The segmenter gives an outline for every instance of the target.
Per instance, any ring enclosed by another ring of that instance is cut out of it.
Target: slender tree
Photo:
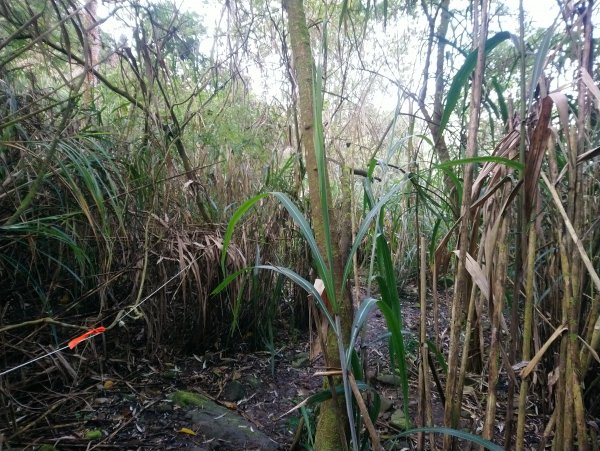
[[[329,219],[330,228],[339,236],[338,217],[331,209],[331,194],[327,174],[325,174],[324,192],[320,185],[315,137],[315,107],[316,103],[314,87],[315,83],[315,68],[308,28],[302,0],[287,0],[285,6],[287,11],[289,32],[298,92],[298,105],[300,110],[301,138],[305,156],[311,208],[311,218],[315,237],[322,255],[327,257],[326,244],[328,230],[325,221],[325,214]],[[334,398],[321,404],[316,434],[315,448],[325,450],[345,449],[347,445],[345,435],[345,412],[340,403]],[[352,318],[352,301],[346,290],[342,293],[342,279],[345,249],[339,239],[333,239],[332,261],[327,262],[333,270],[336,290],[335,297],[340,303],[339,312],[332,312],[340,318],[343,342],[348,343]],[[323,351],[328,366],[340,369],[341,363],[337,337],[330,327],[327,339],[327,345]],[[323,208],[322,199],[326,199],[327,207]]]

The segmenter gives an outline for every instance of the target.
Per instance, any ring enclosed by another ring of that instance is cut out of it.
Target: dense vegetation
[[[307,331],[310,317],[329,324],[328,334],[320,336],[327,374],[314,441],[310,427],[305,442],[319,449],[379,448],[377,396],[356,396],[369,386],[357,343],[371,312],[379,308],[388,326],[390,359],[400,377],[404,411],[428,434],[412,434],[418,449],[461,447],[457,439],[523,450],[526,416],[534,408],[546,425],[535,440],[558,449],[598,449],[600,316],[599,152],[600,68],[592,25],[599,12],[593,0],[556,1],[556,19],[547,29],[534,26],[523,9],[513,12],[498,2],[424,1],[362,1],[206,2],[204,16],[169,1],[142,1],[0,0],[0,297],[0,432],[20,441],[28,434],[16,417],[35,419],[46,400],[102,368],[106,353],[127,357],[138,354],[162,362],[206,350],[273,350],[288,331]],[[421,313],[418,343],[412,361],[406,348],[400,291],[408,285],[418,287]],[[480,425],[466,432],[461,420],[465,379],[475,380],[482,397]],[[101,341],[86,340],[85,365],[70,354],[36,360],[66,345],[71,338],[99,326],[107,327]],[[444,415],[434,417],[433,378],[441,377]],[[500,382],[508,385],[502,403],[496,401]],[[312,287],[316,278],[322,279],[327,296]],[[408,365],[415,363],[419,377],[411,381]]]

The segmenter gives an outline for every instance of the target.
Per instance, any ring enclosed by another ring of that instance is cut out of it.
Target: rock
[[[409,419],[405,417],[403,409],[398,409],[393,412],[390,420],[390,424],[395,427],[401,430],[406,430],[412,427],[411,423]]]
[[[239,400],[243,399],[245,394],[245,390],[243,386],[240,382],[234,380],[229,382],[225,386],[221,395],[221,398],[226,401],[233,402],[239,401]]]
[[[251,423],[235,412],[215,403],[206,396],[182,391],[177,391],[170,396],[174,403],[187,410],[187,416],[193,424],[188,427],[206,440],[218,443],[219,449],[259,450],[274,451],[278,449],[278,444],[273,441],[266,435],[260,431]]]
[[[382,397],[381,400],[380,415],[387,411],[393,406],[393,402],[391,399],[384,397]]]
[[[401,384],[401,379],[399,376],[391,374],[381,374],[376,377],[376,380],[384,384],[396,386],[400,386]]]
[[[309,357],[308,353],[302,352],[303,353],[298,353],[296,357],[292,362],[292,367],[295,368],[300,368],[306,365],[309,361]]]

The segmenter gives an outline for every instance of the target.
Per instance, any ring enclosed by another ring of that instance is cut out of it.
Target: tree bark
[[[300,124],[301,140],[304,150],[306,172],[308,180],[313,232],[321,253],[327,262],[326,241],[326,230],[323,218],[328,213],[330,228],[335,233],[332,241],[333,253],[333,261],[327,263],[333,272],[336,293],[335,298],[339,304],[339,311],[330,313],[340,317],[343,343],[348,343],[353,315],[352,303],[347,289],[342,292],[342,278],[347,244],[342,231],[340,218],[332,209],[330,186],[328,176],[324,192],[320,191],[314,127],[315,123],[314,111],[315,101],[313,94],[314,78],[314,61],[306,19],[302,0],[286,0],[284,4],[288,17],[288,24],[296,82],[298,89],[298,104],[300,111]],[[344,430],[348,420],[342,401],[338,403],[333,399],[321,404],[315,439],[315,450],[329,450],[348,449]],[[330,327],[328,334],[326,347],[323,351],[327,366],[341,368],[341,363],[336,334]],[[324,196],[327,200],[328,212],[323,211],[321,200]]]

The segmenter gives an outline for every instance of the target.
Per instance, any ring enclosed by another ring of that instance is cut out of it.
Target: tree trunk
[[[304,150],[311,208],[311,217],[315,239],[323,256],[327,262],[326,241],[326,229],[323,217],[328,213],[331,229],[336,234],[332,241],[333,253],[333,261],[328,263],[333,272],[336,292],[335,297],[339,304],[339,312],[331,312],[340,318],[343,343],[348,343],[353,314],[351,299],[347,290],[342,291],[342,277],[347,245],[346,240],[340,240],[342,227],[335,227],[340,223],[340,218],[333,213],[329,181],[325,185],[325,192],[320,191],[317,157],[315,144],[314,111],[315,100],[313,96],[314,76],[314,63],[307,24],[302,0],[285,0],[296,81],[298,89],[298,104],[300,111],[300,122],[301,140]],[[348,449],[344,430],[347,423],[347,417],[342,400],[328,400],[321,404],[315,439],[315,450],[327,450]],[[327,339],[327,347],[323,350],[326,363],[329,367],[340,368],[341,364],[337,340],[334,332],[330,327]],[[321,198],[327,199],[328,212],[322,210]]]

